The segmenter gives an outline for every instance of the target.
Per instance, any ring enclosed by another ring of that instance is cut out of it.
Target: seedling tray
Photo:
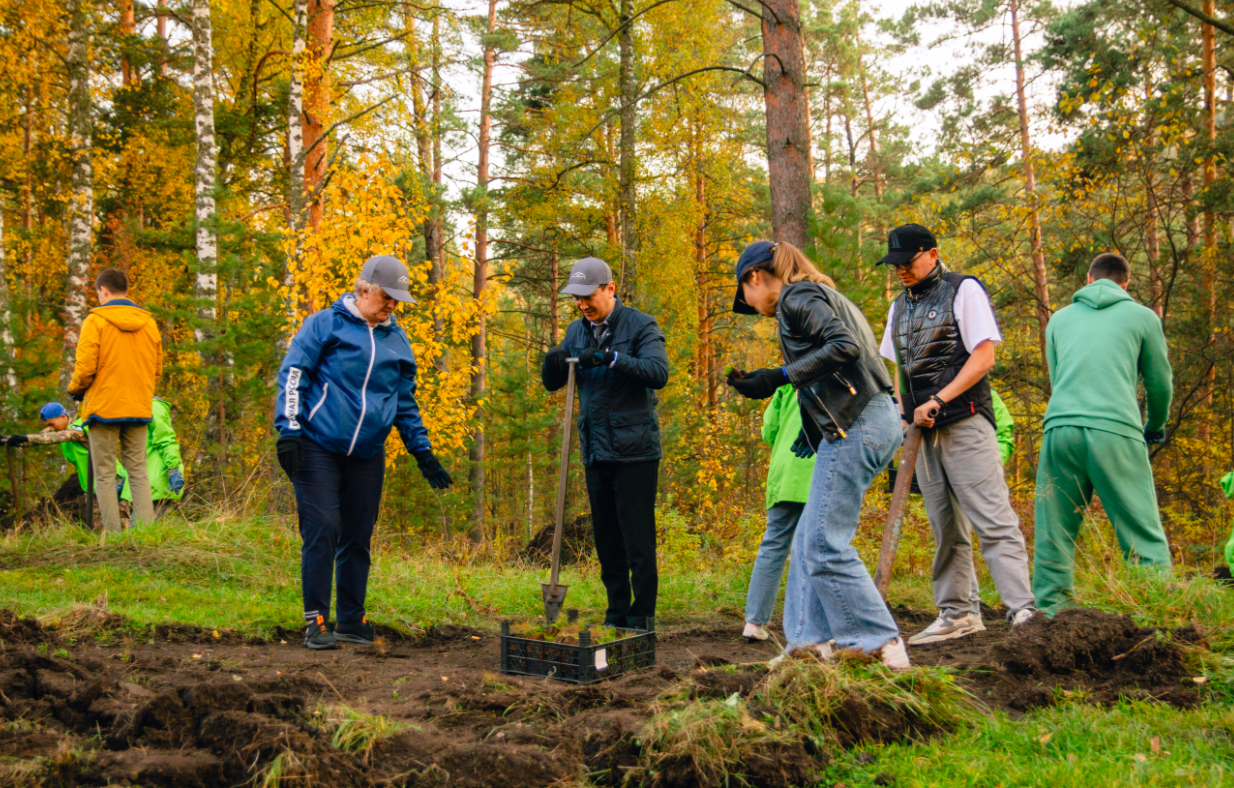
[[[508,674],[539,676],[582,685],[590,684],[629,673],[655,664],[655,650],[656,638],[653,619],[648,618],[646,630],[617,628],[623,637],[600,644],[591,643],[588,630],[581,631],[578,645],[562,644],[518,637],[510,634],[510,621],[503,621],[501,625],[501,672]]]

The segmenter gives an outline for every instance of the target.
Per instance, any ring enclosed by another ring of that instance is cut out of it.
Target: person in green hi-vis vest
[[[182,461],[177,438],[171,423],[170,405],[160,398],[153,398],[152,419],[148,427],[147,448],[148,471],[151,483],[152,499],[156,502],[179,501],[182,497],[185,484]],[[58,444],[66,460],[76,469],[79,483],[83,492],[89,485],[89,453],[85,442],[88,431],[79,418],[74,418],[57,401],[45,404],[39,414],[46,428],[41,432],[28,435],[16,435],[3,440],[6,446],[41,445]],[[117,463],[117,487],[120,498],[131,503],[132,499],[126,471]]]
[[[1220,483],[1223,491],[1227,498],[1234,498],[1234,472],[1228,472],[1221,478]],[[1230,537],[1225,546],[1224,551],[1227,566],[1234,572],[1234,530],[1232,530]]]

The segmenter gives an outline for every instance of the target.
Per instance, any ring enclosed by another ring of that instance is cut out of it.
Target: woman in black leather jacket
[[[835,646],[879,655],[886,666],[901,671],[909,666],[906,647],[891,616],[851,542],[857,528],[865,492],[892,459],[902,440],[899,415],[890,394],[891,383],[868,321],[851,301],[824,283],[827,279],[792,244],[757,242],[745,248],[738,262],[734,312],[777,318],[785,366],[735,373],[727,382],[746,398],[765,399],[787,382],[796,388],[804,425],[793,448],[799,457],[817,454],[810,492],[794,537],[784,611],[787,648],[813,647],[825,658]]]

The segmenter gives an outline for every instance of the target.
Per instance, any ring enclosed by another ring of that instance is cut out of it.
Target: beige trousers
[[[108,424],[97,422],[89,426],[89,442],[95,481],[95,488],[105,533],[119,533],[122,527],[120,518],[119,497],[116,491],[116,465],[117,459],[128,474],[129,484],[133,499],[132,525],[154,522],[154,517],[150,483],[147,466],[147,425],[130,423]]]

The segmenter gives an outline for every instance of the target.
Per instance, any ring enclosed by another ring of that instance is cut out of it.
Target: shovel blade
[[[545,618],[548,625],[552,625],[560,614],[566,597],[568,586],[563,584],[541,583],[544,604]]]

